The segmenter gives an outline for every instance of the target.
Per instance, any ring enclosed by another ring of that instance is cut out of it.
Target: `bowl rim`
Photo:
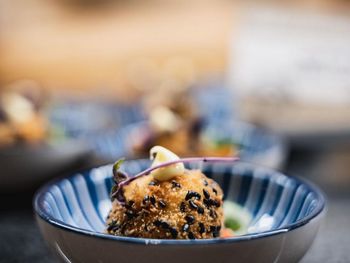
[[[326,198],[324,193],[318,186],[306,179],[298,176],[290,176],[276,170],[259,165],[244,161],[236,161],[239,163],[250,166],[254,169],[263,168],[267,171],[276,173],[280,176],[284,176],[306,187],[316,195],[316,197],[319,201],[313,211],[307,216],[295,222],[276,229],[228,238],[221,238],[199,239],[192,240],[170,239],[162,239],[140,238],[119,236],[115,236],[110,234],[88,230],[73,226],[55,218],[46,212],[42,205],[41,201],[48,189],[62,180],[76,176],[79,172],[53,179],[38,189],[34,195],[33,202],[33,208],[36,216],[52,226],[60,228],[62,230],[73,232],[73,233],[98,238],[142,245],[205,245],[223,243],[233,243],[252,240],[259,239],[289,232],[299,228],[307,224],[314,219],[323,214],[326,206]],[[108,164],[81,171],[84,174],[94,169],[108,166]],[[144,159],[137,159],[135,160],[127,160],[130,161],[140,161]]]

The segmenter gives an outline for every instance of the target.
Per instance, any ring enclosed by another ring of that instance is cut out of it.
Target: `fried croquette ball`
[[[207,177],[198,170],[185,170],[184,173],[166,181],[160,181],[156,180],[150,175],[139,178],[133,181],[124,188],[125,204],[120,204],[116,199],[113,203],[112,209],[109,215],[107,232],[111,234],[122,236],[151,238],[164,239],[198,239],[218,237],[222,226],[223,217],[222,200],[223,196],[222,191],[217,183]]]
[[[148,175],[137,178],[124,186],[123,191],[125,202],[122,203],[117,200],[113,201],[111,210],[107,219],[107,232],[111,234],[120,236],[137,237],[161,239],[199,239],[219,237],[223,222],[223,192],[217,183],[207,177],[199,170],[186,170],[181,162],[176,164],[168,167],[163,167],[155,170]],[[178,157],[169,151],[161,147],[157,148],[153,147],[151,151],[151,155],[154,159],[154,165],[169,160],[173,160]]]

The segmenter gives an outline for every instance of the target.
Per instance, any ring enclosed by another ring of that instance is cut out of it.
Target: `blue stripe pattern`
[[[251,212],[253,218],[250,224],[249,233],[255,233],[279,229],[301,221],[314,212],[316,208],[320,206],[323,201],[322,195],[314,187],[295,178],[286,176],[278,172],[239,161],[233,165],[225,163],[210,163],[196,162],[186,166],[191,169],[201,169],[205,174],[218,182],[224,190],[225,200],[234,201]],[[51,183],[39,193],[37,198],[39,207],[42,213],[53,219],[70,226],[91,231],[103,232],[105,219],[111,206],[109,194],[112,186],[112,165],[107,165]],[[126,161],[121,168],[129,174],[135,174],[150,166],[149,160]]]

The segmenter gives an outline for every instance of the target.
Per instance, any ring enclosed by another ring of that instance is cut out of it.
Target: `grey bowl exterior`
[[[87,146],[84,142],[76,140],[68,140],[68,139],[61,142],[57,142],[53,144],[49,144],[45,143],[37,145],[18,146],[14,146],[0,151],[0,166],[2,167],[2,171],[0,175],[0,192],[17,192],[26,188],[36,187],[44,181],[50,179],[54,175],[67,169],[77,165],[80,161],[88,160],[92,155],[91,148]]]

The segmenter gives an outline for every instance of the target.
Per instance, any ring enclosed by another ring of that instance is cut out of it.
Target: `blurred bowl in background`
[[[282,168],[287,156],[287,146],[282,137],[273,134],[265,130],[248,123],[240,122],[223,122],[220,126],[209,124],[204,128],[203,133],[208,133],[211,139],[216,140],[220,140],[228,142],[238,147],[241,160],[252,162],[272,168],[278,169]],[[97,155],[109,162],[115,161],[117,159],[122,157],[135,158],[134,145],[138,138],[149,132],[149,126],[146,121],[128,125],[116,131],[111,131],[106,133],[102,136],[94,138],[94,148]]]
[[[276,169],[282,169],[286,161],[288,153],[288,145],[286,140],[282,136],[278,135],[267,129],[242,121],[237,121],[235,122],[227,122],[222,125],[208,126],[207,129],[212,135],[223,139],[227,138],[240,146],[240,154],[241,160],[251,162],[268,167]]]
[[[48,112],[50,122],[52,126],[58,129],[61,133],[70,138],[86,139],[89,140],[89,138],[105,132],[109,130],[115,130],[123,125],[144,119],[141,108],[136,105],[119,104],[115,102],[111,102],[100,100],[90,101],[92,100],[66,99],[61,99],[55,101],[51,106]]]
[[[55,143],[43,143],[35,145],[14,145],[0,149],[0,166],[2,170],[0,174],[0,188],[2,192],[15,192],[32,188],[60,173],[61,173],[67,169],[76,167],[78,163],[88,159],[92,152],[90,148],[84,143],[74,140],[66,140],[62,141],[58,141]]]

